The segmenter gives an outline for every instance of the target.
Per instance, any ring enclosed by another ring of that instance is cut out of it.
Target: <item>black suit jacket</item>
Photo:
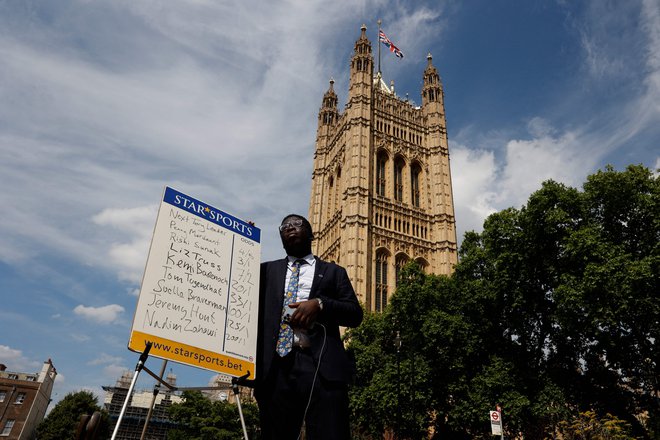
[[[316,321],[325,326],[325,346],[323,328],[316,324],[309,332],[312,351],[316,360],[321,359],[320,370],[321,376],[328,380],[347,382],[351,379],[353,365],[349,360],[340,337],[339,326],[356,327],[362,322],[363,313],[345,269],[333,263],[329,263],[316,258],[315,272],[309,298],[322,298],[323,308]],[[274,357],[278,356],[275,350],[278,336],[283,303],[287,265],[287,258],[279,260],[261,263],[260,285],[259,336],[257,350],[257,379],[255,385],[259,386],[268,376]]]

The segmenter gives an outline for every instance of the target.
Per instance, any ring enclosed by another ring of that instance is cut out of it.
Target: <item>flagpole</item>
[[[381,66],[381,49],[380,34],[382,21],[379,19],[377,20],[378,28],[377,40],[378,52],[378,72],[382,77]]]

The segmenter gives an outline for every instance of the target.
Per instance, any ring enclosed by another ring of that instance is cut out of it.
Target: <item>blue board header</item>
[[[250,224],[222,211],[175,190],[169,187],[166,187],[163,201],[173,206],[177,207],[201,218],[214,223],[242,236],[259,243],[260,241],[260,229]]]

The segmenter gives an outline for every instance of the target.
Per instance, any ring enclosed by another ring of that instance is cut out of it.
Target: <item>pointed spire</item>
[[[319,113],[319,124],[324,125],[328,124],[332,125],[338,121],[339,117],[339,113],[337,108],[338,102],[338,98],[334,90],[334,78],[331,77],[329,83],[329,87],[323,97],[322,106]]]
[[[354,51],[355,55],[360,55],[371,54],[371,44],[367,37],[366,32],[367,28],[364,23],[361,27],[361,35],[355,43],[355,47]]]
[[[367,37],[366,32],[367,27],[363,24],[361,28],[361,34],[355,43],[353,55],[351,59],[351,64],[349,88],[349,96],[362,95],[370,95],[373,78],[373,60],[371,43]]]
[[[430,51],[427,56],[427,66],[423,75],[423,82],[422,97],[423,105],[433,102],[441,102],[443,96],[442,83],[438,72],[432,61],[432,56]]]
[[[324,95],[323,102],[323,108],[336,108],[338,99],[336,94],[334,90],[334,84],[335,80],[331,77],[329,81],[329,87]]]
[[[427,56],[427,66],[424,73],[424,80],[426,83],[427,79],[432,79],[431,77],[436,76],[439,80],[439,75],[437,70],[433,64],[432,61],[432,56],[430,52],[429,52]]]

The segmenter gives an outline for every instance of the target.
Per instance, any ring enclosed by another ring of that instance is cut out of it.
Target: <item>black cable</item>
[[[309,398],[302,419],[304,424],[306,417],[306,415],[310,406],[312,398],[315,385],[320,367],[321,362],[327,338],[327,331],[324,325],[318,322],[314,324],[322,327],[324,333],[323,342],[316,369],[314,375],[311,387],[310,392]],[[301,427],[297,440],[300,440],[302,433],[302,424]]]

